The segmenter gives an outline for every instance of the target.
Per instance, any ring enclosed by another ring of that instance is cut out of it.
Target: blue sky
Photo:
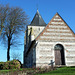
[[[75,0],[0,0],[0,3],[3,4],[8,4],[12,7],[19,7],[23,9],[29,17],[31,22],[31,20],[32,20],[36,12],[37,8],[38,5],[38,9],[42,17],[46,23],[48,23],[56,13],[57,11],[63,19],[64,19],[71,29],[75,32]],[[0,61],[6,61],[6,52],[7,52],[3,46],[1,47],[0,48],[0,53],[1,51],[0,57]],[[21,53],[21,60],[23,63],[23,53],[24,47],[22,44],[21,48],[16,51],[16,52]],[[23,40],[24,42],[24,37],[23,35],[21,39],[24,44]],[[11,53],[12,55],[13,50],[12,48]]]

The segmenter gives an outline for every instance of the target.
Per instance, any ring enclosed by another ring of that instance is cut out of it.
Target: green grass
[[[35,74],[38,75],[75,75],[75,67],[63,67],[61,68],[57,68],[56,70],[45,73],[41,74]],[[16,69],[12,69],[14,70],[0,70],[0,75],[4,73],[12,72],[16,72],[14,71],[18,72],[18,70]],[[20,69],[19,68],[19,72],[22,72],[23,70],[30,71],[35,71],[31,68],[27,68],[23,69],[24,68]]]
[[[5,73],[17,71],[17,69],[12,69],[10,70],[0,70],[0,74],[3,73]],[[19,71],[22,71],[24,69],[19,69]]]
[[[57,70],[56,70],[42,74],[35,74],[38,75],[75,75],[75,67],[64,67],[62,68],[57,68]]]
[[[18,69],[14,69],[4,70],[0,70],[0,74],[5,73],[3,74],[7,73],[12,72],[17,72],[28,71],[33,71],[33,69],[31,68],[22,68]]]

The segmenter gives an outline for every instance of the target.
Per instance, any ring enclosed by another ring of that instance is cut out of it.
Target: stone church
[[[60,65],[71,66],[75,66],[75,35],[73,31],[71,29],[67,24],[57,12],[48,24],[45,23],[38,10],[37,11],[30,25],[27,26],[25,33],[24,54],[24,67],[29,67],[27,68],[34,67],[46,67],[46,66],[48,67],[52,60],[54,63],[54,65]]]

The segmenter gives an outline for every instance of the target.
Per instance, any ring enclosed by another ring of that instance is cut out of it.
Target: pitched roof
[[[46,26],[46,24],[40,14],[38,10],[37,11],[30,25],[35,26]]]
[[[49,41],[75,41],[75,35],[73,31],[71,29],[67,24],[57,12],[55,15],[48,24],[45,28],[39,35],[35,40]]]

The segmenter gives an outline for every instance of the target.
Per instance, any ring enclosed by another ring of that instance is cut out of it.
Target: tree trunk
[[[12,39],[8,38],[8,43],[7,54],[7,61],[11,60],[10,59],[10,40]]]

